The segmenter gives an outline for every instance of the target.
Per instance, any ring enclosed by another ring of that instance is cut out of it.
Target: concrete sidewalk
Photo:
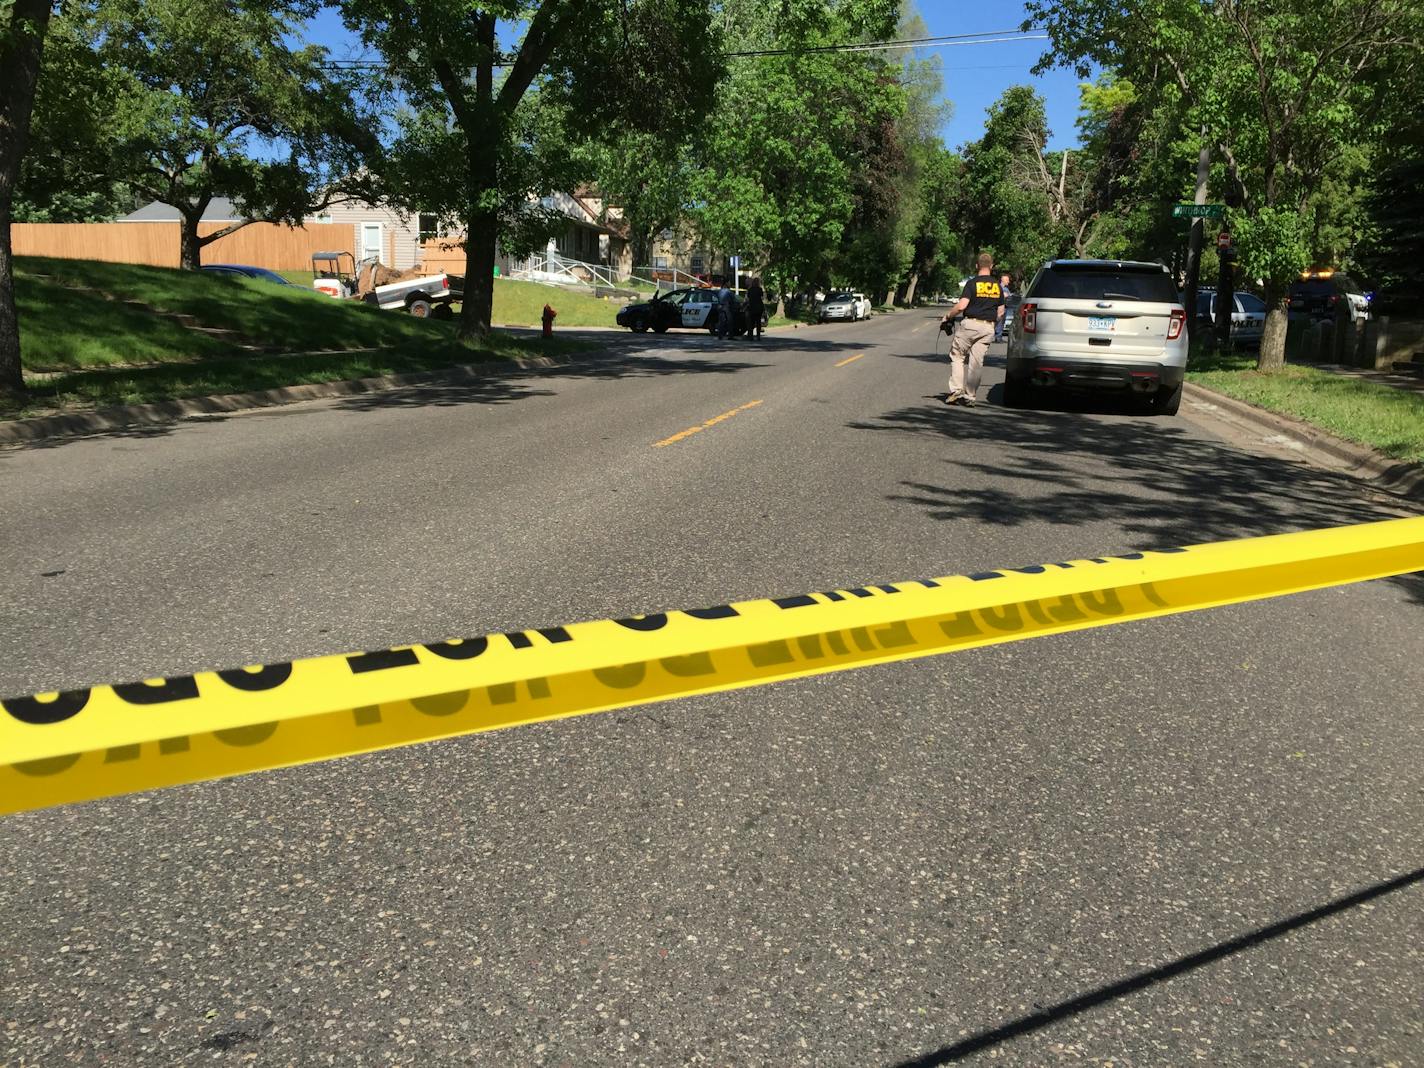
[[[1416,393],[1424,394],[1424,364],[1420,364],[1421,372],[1416,374],[1397,371],[1374,370],[1337,364],[1300,363],[1299,366],[1308,366],[1326,372]]]

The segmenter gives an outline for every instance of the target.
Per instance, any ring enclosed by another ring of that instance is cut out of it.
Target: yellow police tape
[[[1175,613],[1424,570],[1424,521],[1420,518],[844,590],[440,642],[0,701],[0,814],[316,761],[485,730]]]

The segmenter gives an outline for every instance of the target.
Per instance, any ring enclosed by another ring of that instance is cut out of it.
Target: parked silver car
[[[1097,260],[1056,260],[1043,265],[1028,287],[1009,335],[1004,400],[1008,407],[1024,407],[1034,389],[1107,390],[1137,394],[1158,414],[1173,415],[1179,410],[1187,358],[1186,315],[1175,283],[1165,267],[1156,263]]]

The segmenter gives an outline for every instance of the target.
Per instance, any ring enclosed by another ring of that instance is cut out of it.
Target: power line
[[[857,53],[924,48],[949,47],[1050,39],[1047,34],[1033,30],[1023,31],[1010,29],[880,42],[839,44],[798,48],[749,50],[725,53],[725,59],[846,53]],[[383,60],[330,60],[325,66],[331,69],[347,70],[386,69],[388,65]],[[497,67],[509,66],[514,60],[501,58],[493,65]]]
[[[860,52],[905,49],[935,46],[958,46],[1031,40],[1048,40],[1048,34],[1035,31],[1011,30],[982,31],[970,34],[946,35],[922,38],[870,43],[842,44],[799,48],[755,50],[725,53],[725,59],[762,56],[801,55],[842,52]]]

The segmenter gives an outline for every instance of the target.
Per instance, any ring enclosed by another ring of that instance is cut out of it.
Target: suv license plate
[[[1091,316],[1088,320],[1089,331],[1110,332],[1115,332],[1116,317],[1106,316]]]

